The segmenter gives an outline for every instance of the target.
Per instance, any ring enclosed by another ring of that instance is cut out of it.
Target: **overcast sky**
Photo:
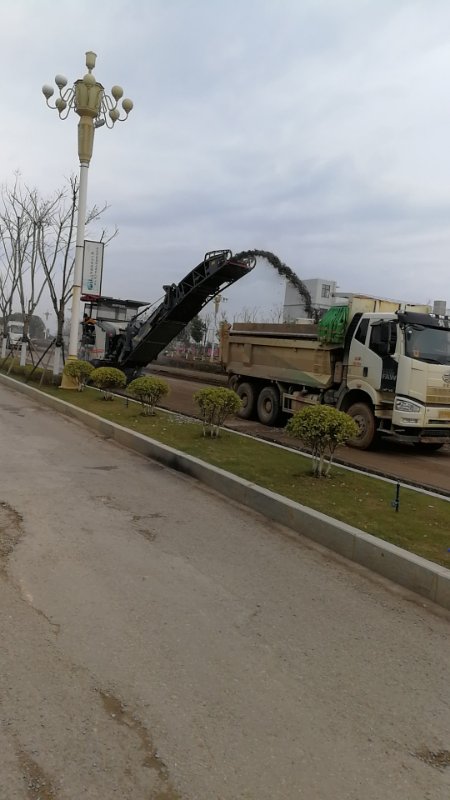
[[[108,89],[118,82],[136,105],[127,123],[97,130],[89,177],[88,204],[111,204],[104,221],[121,232],[106,250],[103,289],[106,294],[152,301],[160,297],[162,284],[177,282],[212,249],[265,249],[274,252],[303,278],[335,278],[341,289],[420,302],[444,298],[450,307],[450,3],[446,0],[123,0],[94,1],[1,0],[0,59],[3,74],[0,144],[2,182],[11,180],[15,170],[44,193],[53,191],[78,169],[75,114],[63,122],[46,107],[40,88],[61,72],[72,82],[85,74],[85,50],[98,53],[95,77]],[[226,293],[231,313],[242,307],[269,308],[282,302],[285,288],[269,266],[263,263]]]

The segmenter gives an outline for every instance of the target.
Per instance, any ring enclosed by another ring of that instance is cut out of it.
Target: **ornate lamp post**
[[[50,101],[55,89],[47,84],[43,86],[42,91],[46,99],[47,106],[57,110],[61,119],[66,119],[72,109],[79,115],[78,132],[78,153],[80,164],[80,172],[78,202],[76,248],[73,283],[72,304],[68,359],[73,360],[78,357],[78,349],[80,306],[86,210],[88,170],[92,155],[95,129],[105,125],[111,129],[117,121],[125,121],[133,107],[132,100],[124,98],[121,105],[125,116],[122,116],[118,105],[123,95],[123,89],[116,85],[111,88],[111,97],[106,94],[103,85],[98,82],[92,72],[96,62],[96,54],[88,50],[86,54],[86,65],[88,72],[83,78],[76,81],[73,87],[66,89],[67,79],[62,75],[56,75],[55,82],[59,90],[59,95],[52,106]],[[68,376],[63,376],[64,388],[75,388],[70,381],[64,380]]]

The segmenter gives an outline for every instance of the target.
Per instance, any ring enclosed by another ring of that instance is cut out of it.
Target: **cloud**
[[[128,123],[97,131],[89,182],[89,202],[111,203],[104,222],[119,225],[120,235],[106,251],[104,286],[108,293],[152,299],[160,295],[162,284],[182,277],[210,248],[271,249],[303,277],[329,277],[350,290],[421,301],[441,297],[450,302],[448,267],[450,248],[450,164],[448,154],[450,111],[448,96],[450,9],[446,1],[372,0],[302,0],[245,0],[222,3],[201,0],[86,2],[54,2],[19,0],[3,9],[0,54],[5,81],[0,139],[4,181],[19,167],[26,180],[49,192],[77,169],[75,118],[62,122],[45,107],[39,88],[57,72],[65,72],[71,80],[84,74],[84,50],[92,48],[99,54],[95,74],[107,87],[120,82],[136,104]],[[267,307],[282,301],[284,286],[268,267],[259,264],[252,274],[229,290],[230,306]]]

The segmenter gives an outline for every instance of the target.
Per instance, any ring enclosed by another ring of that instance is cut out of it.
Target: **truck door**
[[[380,320],[372,323],[369,328],[369,340],[363,368],[363,377],[373,388],[382,392],[395,393],[396,387],[398,364],[393,355],[396,349],[397,337],[397,327],[394,321],[386,321]]]
[[[347,373],[349,381],[359,381],[363,379],[363,372],[366,365],[366,358],[367,348],[366,343],[369,325],[369,318],[361,318],[358,326],[354,334],[350,345],[348,363],[348,369]]]
[[[397,328],[395,321],[375,320],[369,327],[367,319],[362,319],[360,325],[355,334],[350,348],[348,377],[353,380],[358,379],[367,383],[377,391],[395,393],[398,364],[391,354],[395,353],[397,338]],[[364,342],[364,331],[361,327],[363,322],[368,324],[365,327],[366,337]]]

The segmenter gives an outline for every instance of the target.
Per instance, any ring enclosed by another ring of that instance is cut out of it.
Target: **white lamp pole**
[[[214,326],[213,331],[212,344],[210,358],[210,362],[214,362],[214,354],[217,332],[217,320],[219,309],[221,302],[226,302],[227,298],[224,298],[219,294],[214,297],[213,303],[214,301]]]
[[[72,308],[69,343],[68,360],[76,360],[78,355],[80,308],[87,195],[88,170],[92,155],[95,129],[106,124],[111,129],[117,121],[125,121],[134,106],[130,99],[122,100],[122,108],[126,116],[122,117],[118,104],[124,93],[120,86],[113,86],[111,90],[112,98],[106,94],[103,85],[97,82],[91,71],[95,68],[96,54],[89,50],[86,54],[86,65],[88,72],[83,78],[76,81],[73,87],[66,89],[67,79],[62,75],[56,75],[55,82],[60,92],[53,107],[49,102],[54,93],[53,87],[47,84],[43,86],[42,91],[50,108],[56,108],[61,119],[66,119],[72,107],[80,118],[78,125],[78,153],[80,165],[80,175],[78,197],[76,246],[72,297]],[[74,383],[63,374],[63,388],[76,388]]]

